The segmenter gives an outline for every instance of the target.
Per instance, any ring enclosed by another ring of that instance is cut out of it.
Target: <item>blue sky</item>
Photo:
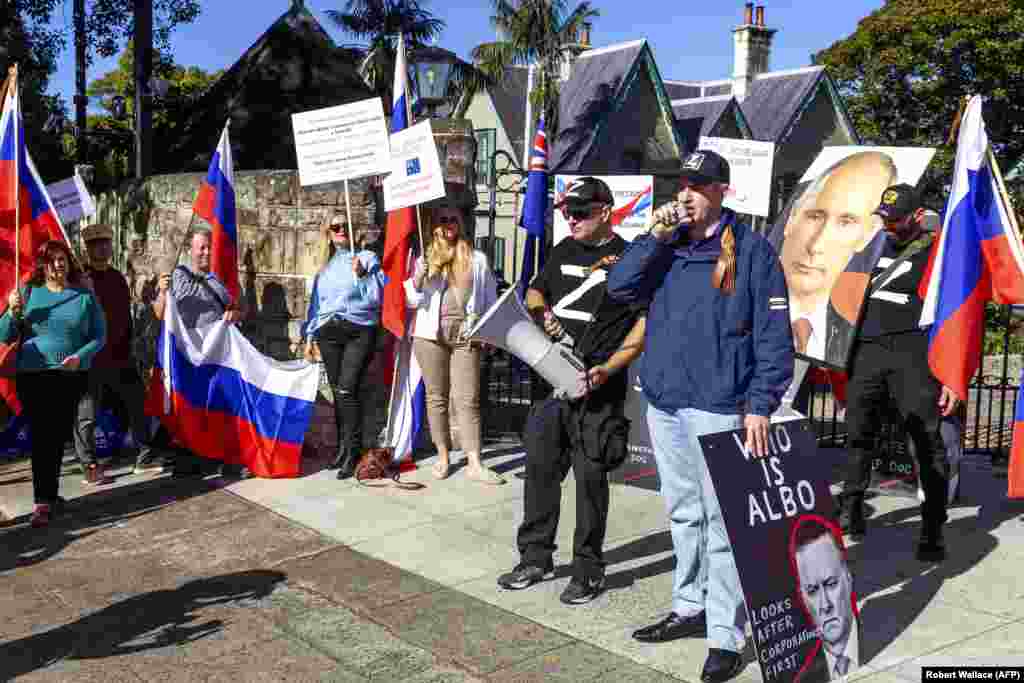
[[[705,2],[688,2],[684,0],[592,0],[601,13],[594,23],[592,42],[596,47],[643,38],[650,42],[664,79],[712,79],[730,76],[732,65],[732,29],[742,21],[743,0],[712,0]],[[291,0],[202,0],[202,14],[194,24],[180,28],[173,37],[174,57],[179,63],[198,66],[210,71],[230,66],[290,5]],[[811,54],[854,32],[859,20],[884,4],[883,0],[846,0],[826,3],[819,0],[762,0],[765,5],[766,25],[779,30],[774,39],[771,66],[773,70],[807,67]],[[427,6],[449,24],[439,44],[467,59],[473,46],[493,39],[494,33],[489,21],[491,3],[486,0],[431,0]],[[61,93],[70,108],[73,94],[74,59],[70,39],[49,90]],[[323,11],[342,8],[344,1],[309,0],[305,3],[339,44],[354,42],[331,26]],[[113,68],[115,59],[97,60],[88,75],[90,81]],[[66,0],[63,12],[59,11],[55,20],[70,28],[70,0]]]

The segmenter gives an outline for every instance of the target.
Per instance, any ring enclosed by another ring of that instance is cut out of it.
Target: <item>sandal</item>
[[[435,479],[442,480],[447,479],[451,471],[451,467],[450,464],[445,465],[443,462],[439,461],[433,465],[431,472]]]
[[[478,467],[467,467],[466,472],[466,476],[471,479],[483,483],[493,485],[500,485],[505,483],[505,479],[488,467],[482,465]]]

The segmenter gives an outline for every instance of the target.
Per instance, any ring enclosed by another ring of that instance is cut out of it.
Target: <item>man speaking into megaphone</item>
[[[629,424],[622,412],[627,391],[626,368],[642,351],[646,304],[618,304],[605,297],[607,270],[626,249],[626,240],[612,232],[613,195],[605,182],[593,177],[584,177],[571,182],[555,207],[565,215],[572,235],[554,247],[544,268],[526,292],[526,307],[549,336],[570,346],[587,367],[577,399],[559,396],[535,403],[525,425],[526,473],[524,521],[518,529],[517,543],[521,561],[513,570],[499,577],[498,586],[508,590],[524,589],[552,575],[562,481],[572,467],[577,485],[577,519],[574,537],[572,580],[559,598],[564,604],[588,603],[604,589],[604,563],[602,549],[607,523],[609,500],[607,472],[625,461]]]

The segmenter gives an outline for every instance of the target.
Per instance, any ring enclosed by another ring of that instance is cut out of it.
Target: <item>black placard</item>
[[[745,449],[745,429],[699,437],[731,543],[751,623],[758,660],[765,683],[815,683],[837,677],[836,669],[851,671],[859,665],[860,625],[853,582],[829,487],[830,462],[818,456],[815,436],[805,419],[770,425],[770,455],[758,459]]]

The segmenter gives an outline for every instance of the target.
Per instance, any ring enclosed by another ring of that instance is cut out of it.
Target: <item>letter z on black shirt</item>
[[[882,255],[872,274],[872,286],[878,289],[866,300],[859,337],[870,340],[881,336],[913,332],[921,333],[919,326],[923,303],[918,294],[918,287],[923,275],[929,257],[931,243],[929,239],[922,243],[898,246],[890,238],[885,245]],[[880,284],[877,280],[891,264],[911,248],[918,248],[916,252],[900,264]]]
[[[612,239],[598,247],[585,245],[571,238],[566,238],[553,248],[543,270],[530,284],[530,288],[540,292],[556,316],[576,343],[575,351],[588,366],[602,363],[618,350],[639,316],[646,311],[646,306],[618,304],[605,296],[607,271],[601,268],[589,273],[590,266],[606,256],[621,255],[628,243],[620,236],[615,234]]]

